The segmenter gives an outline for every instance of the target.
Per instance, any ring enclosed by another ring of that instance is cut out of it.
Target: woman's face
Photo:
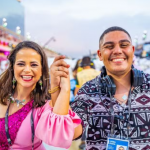
[[[23,88],[34,88],[36,84],[39,80],[42,75],[42,71],[41,58],[40,54],[37,53],[34,49],[28,48],[23,48],[16,54],[16,58],[14,66],[14,75],[17,81],[17,85],[20,90],[21,86]]]

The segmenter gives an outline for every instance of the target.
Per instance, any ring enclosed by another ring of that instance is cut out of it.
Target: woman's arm
[[[68,71],[69,66],[64,60],[65,56],[57,56],[54,60],[54,61],[51,66],[50,69],[50,90],[52,90],[58,86],[60,86],[60,77],[67,77],[68,73],[69,75],[69,69]],[[60,89],[55,92],[51,94],[52,105],[54,106],[57,98],[60,92]]]
[[[58,91],[52,94],[52,102],[54,107],[53,109],[53,113],[60,115],[67,115],[69,111],[70,92],[70,80],[68,68],[70,66],[62,59],[64,58],[59,57],[57,58],[55,58],[53,65],[51,67],[51,87],[55,87],[54,88],[59,85],[60,87],[60,91]],[[82,128],[81,124],[74,128],[74,134],[73,139],[75,139],[81,135],[82,133]],[[59,66],[59,71],[57,71],[58,69]]]
[[[68,114],[69,109],[70,93],[70,79],[68,74],[67,77],[68,78],[62,77],[61,76],[60,87],[60,92],[56,100],[53,110],[53,112],[57,114],[64,115]]]

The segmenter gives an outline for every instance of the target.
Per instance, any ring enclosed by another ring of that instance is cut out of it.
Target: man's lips
[[[126,59],[124,58],[113,58],[115,59],[111,59],[111,61],[116,62],[122,62]]]

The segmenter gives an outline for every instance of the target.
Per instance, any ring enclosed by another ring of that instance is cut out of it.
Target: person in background
[[[81,66],[80,68],[81,59],[78,59],[74,68],[73,71],[70,71],[70,84],[71,88],[70,93],[70,103],[74,101],[75,96],[74,91],[75,93],[76,83],[76,78],[77,72],[83,71],[82,70]]]
[[[76,78],[76,76],[78,72],[82,71],[82,69],[81,65],[80,65],[82,60],[80,59],[78,59],[75,66],[73,70],[73,76],[75,80]]]
[[[70,71],[70,103],[74,101],[75,98],[74,93],[76,86],[76,81],[74,77],[73,78],[73,73],[74,72]]]
[[[76,95],[80,87],[81,89],[82,85],[88,81],[89,81],[93,79],[100,74],[100,71],[95,70],[94,68],[95,68],[94,64],[91,60],[89,56],[86,56],[82,58],[81,66],[83,69],[83,70],[77,73],[77,77],[76,78],[77,82],[75,91],[75,95]],[[86,131],[87,130],[85,130],[81,138],[81,145],[80,143],[79,147],[81,150],[85,149],[86,132]]]
[[[92,62],[89,56],[85,56],[85,58],[84,56],[81,62],[81,64],[80,64],[83,69],[83,70],[77,73],[76,80],[77,82],[75,91],[75,95],[76,95],[78,91],[82,86],[82,85],[88,81],[92,80],[93,79],[100,74],[100,71],[98,71],[94,69],[95,67],[94,63]]]
[[[96,69],[95,66],[94,62],[91,60],[90,64],[91,68]]]

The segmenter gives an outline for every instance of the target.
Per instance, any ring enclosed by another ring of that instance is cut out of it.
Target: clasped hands
[[[69,68],[71,66],[64,61],[65,57],[66,56],[57,56],[54,60],[50,68],[50,75],[51,91],[53,90],[54,92],[56,88],[59,87],[61,88],[61,90],[67,91],[69,90],[70,92],[70,83]]]

